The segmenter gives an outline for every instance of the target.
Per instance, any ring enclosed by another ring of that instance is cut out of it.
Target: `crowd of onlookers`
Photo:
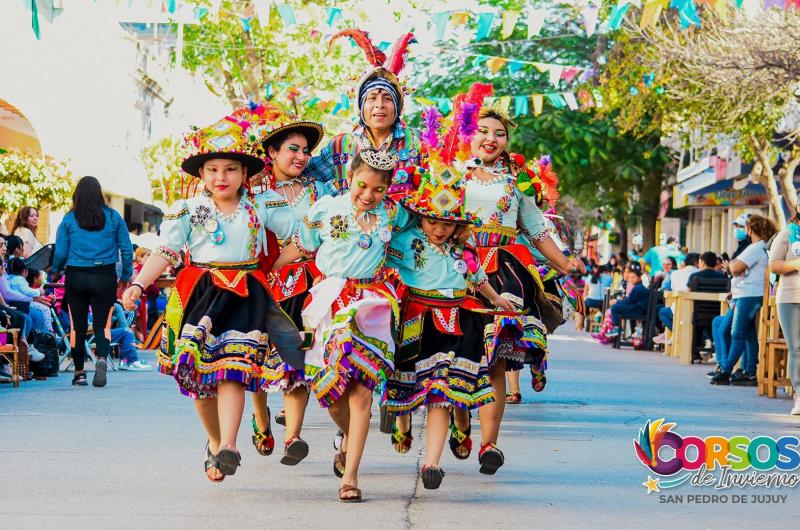
[[[705,349],[713,352],[717,367],[707,374],[712,385],[733,385],[757,386],[756,371],[758,359],[758,322],[770,271],[777,282],[776,297],[779,319],[789,352],[790,377],[794,388],[800,387],[800,226],[798,216],[793,217],[786,229],[778,232],[773,222],[763,216],[744,214],[735,219],[732,229],[738,246],[730,256],[707,251],[701,254],[681,251],[673,237],[663,245],[654,246],[640,257],[636,253],[614,256],[605,264],[588,263],[589,273],[584,279],[586,307],[606,311],[592,314],[601,330],[591,335],[598,341],[609,345],[621,332],[630,335],[635,346],[641,343],[641,326],[622,330],[622,319],[635,323],[645,320],[652,296],[659,291],[695,291],[728,292],[729,309],[725,314],[715,316],[699,338],[705,342]],[[658,330],[664,330],[653,337],[654,344],[671,343],[670,332],[673,328],[674,304],[660,304],[655,309]],[[796,394],[792,414],[800,414],[800,397]]]
[[[0,337],[5,342],[9,340],[3,329],[19,329],[20,349],[27,353],[31,371],[37,379],[58,375],[59,357],[65,353],[68,346],[71,328],[70,312],[64,302],[65,293],[64,276],[32,268],[30,262],[42,262],[33,255],[40,251],[53,253],[37,237],[39,217],[36,207],[25,206],[19,210],[9,231],[5,234],[6,225],[0,225]],[[111,312],[110,343],[115,345],[119,354],[118,366],[121,370],[136,371],[152,370],[151,366],[140,359],[137,347],[147,333],[137,312],[126,312],[120,303],[114,302]],[[156,286],[148,291],[147,323],[150,327],[156,321],[160,292]],[[129,267],[139,269],[149,255],[150,250],[132,245],[134,263]],[[0,358],[0,378],[10,376],[11,366],[3,365],[4,359]],[[124,267],[118,262],[115,268],[117,275]],[[90,311],[87,322],[90,329],[93,316]],[[88,342],[95,342],[90,332]],[[128,230],[125,226],[125,237],[129,238]]]

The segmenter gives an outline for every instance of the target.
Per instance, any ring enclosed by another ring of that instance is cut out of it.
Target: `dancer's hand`
[[[495,306],[506,311],[512,312],[516,312],[516,309],[512,302],[507,299],[503,297],[498,295],[495,299],[491,301]]]
[[[143,293],[142,288],[138,285],[130,285],[124,292],[122,298],[122,305],[126,311],[131,311],[136,308],[135,304],[140,298]]]

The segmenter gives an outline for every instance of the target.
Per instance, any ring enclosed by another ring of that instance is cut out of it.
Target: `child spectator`
[[[649,299],[649,291],[641,282],[641,278],[643,273],[641,264],[637,262],[631,262],[628,268],[627,282],[631,287],[628,296],[617,302],[613,302],[610,309],[611,317],[614,327],[610,332],[605,335],[608,337],[614,337],[620,333],[619,326],[621,318],[645,316]]]
[[[46,331],[52,333],[53,329],[52,324],[52,319],[50,310],[51,300],[44,296],[44,291],[42,287],[34,288],[30,286],[27,278],[28,272],[23,259],[18,257],[11,260],[8,265],[9,283],[10,288],[20,294],[31,298],[29,314],[33,320],[33,329],[40,331]]]

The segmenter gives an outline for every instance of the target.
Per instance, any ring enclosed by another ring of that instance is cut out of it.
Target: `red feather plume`
[[[399,37],[390,51],[387,65],[387,69],[396,75],[399,75],[405,65],[405,61],[409,44],[416,41],[414,34],[409,32]]]
[[[545,197],[552,206],[559,199],[560,195],[558,188],[559,179],[552,167],[552,163],[540,164],[539,177],[545,188]]]
[[[378,48],[374,45],[370,38],[368,33],[362,30],[356,29],[347,29],[339,32],[331,37],[329,43],[329,47],[338,37],[347,37],[352,38],[357,45],[362,48],[369,63],[376,67],[382,66],[386,61],[386,55]]]

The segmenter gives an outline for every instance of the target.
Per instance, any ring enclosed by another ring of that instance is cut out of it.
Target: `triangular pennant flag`
[[[167,10],[170,14],[174,14],[176,10],[176,0],[167,0]]]
[[[681,25],[681,29],[685,29],[692,25],[697,27],[701,27],[702,23],[693,0],[671,0],[670,7],[676,8],[678,12]]]
[[[462,11],[463,12],[456,12],[451,15],[450,20],[454,26],[458,26],[467,24],[470,19],[470,13]]]
[[[199,20],[203,18],[208,12],[208,9],[203,7],[195,7],[193,12],[195,20]]]
[[[548,99],[555,107],[559,108],[563,108],[567,105],[563,97],[560,93],[549,93],[546,95]]]
[[[582,13],[584,22],[584,26],[587,36],[590,37],[594,34],[598,23],[599,15],[599,7],[592,4],[590,4],[581,9]]]
[[[506,58],[500,57],[492,57],[487,60],[486,64],[490,69],[493,74],[497,74],[508,61]]]
[[[539,70],[540,72],[544,72],[548,71],[548,65],[544,63],[533,63],[533,66]]]
[[[476,40],[482,40],[488,37],[491,31],[492,27],[495,17],[494,13],[489,12],[487,13],[479,13],[478,18],[476,36]]]
[[[529,4],[527,10],[527,38],[530,39],[531,37],[539,35],[543,26],[547,12],[546,9],[536,8],[531,4]]]
[[[452,109],[451,102],[449,98],[434,98],[436,105],[442,113],[444,115],[449,114]]]
[[[514,116],[526,115],[529,114],[528,97],[526,96],[515,96],[514,100],[515,104],[514,109]]]
[[[243,17],[241,17],[241,22],[243,29],[248,34],[251,30],[251,28],[250,24],[251,18]]]
[[[40,29],[38,13],[38,7],[35,0],[31,0],[31,5],[32,19],[31,21],[32,29],[37,40],[40,40]]]
[[[378,45],[377,47],[382,51],[386,51],[391,45],[391,43],[387,41],[381,41]]]
[[[574,67],[568,67],[561,73],[561,79],[564,79],[568,83],[572,82],[572,80],[576,77],[580,70]]]
[[[616,30],[620,28],[626,14],[630,7],[631,3],[624,3],[626,4],[618,5],[613,7],[609,19],[608,26],[610,30]]]
[[[541,94],[533,94],[531,97],[535,116],[539,116],[542,113],[544,96]]]
[[[267,82],[265,86],[265,97],[268,101],[269,100],[271,99],[273,94],[272,83],[268,82]]]
[[[511,60],[508,62],[509,72],[513,74],[518,72],[522,69],[523,65],[523,63],[516,61]]]
[[[415,97],[414,100],[418,103],[424,106],[430,106],[435,104],[434,100],[433,100],[429,98],[418,96],[420,97]]]
[[[500,108],[504,114],[507,114],[510,107],[511,101],[511,96],[503,96],[499,98],[499,104]]]
[[[314,97],[305,102],[306,106],[311,107],[317,104],[320,100],[320,98],[316,97]]]
[[[654,26],[663,9],[663,0],[647,0],[643,8],[639,26],[640,29]]]
[[[574,94],[571,92],[563,92],[562,95],[569,109],[574,111],[578,109],[578,104]]]
[[[547,66],[549,74],[549,80],[552,85],[557,86],[560,79],[563,70],[563,66],[557,65],[552,64]]]
[[[266,27],[269,25],[270,17],[270,0],[254,0],[253,4],[255,11],[255,15],[258,19],[261,27]]]
[[[337,7],[326,7],[327,19],[327,25],[332,28],[335,25],[336,21],[342,18],[342,10]]]
[[[507,10],[502,13],[502,21],[501,38],[506,39],[511,36],[513,32],[520,15],[519,11],[513,10]]]
[[[435,13],[432,18],[433,25],[436,31],[436,40],[444,40],[445,33],[449,18],[449,14],[446,12],[441,13]]]
[[[283,4],[279,4],[277,7],[282,20],[285,27],[291,27],[295,25],[297,21],[294,9],[291,5]]]

